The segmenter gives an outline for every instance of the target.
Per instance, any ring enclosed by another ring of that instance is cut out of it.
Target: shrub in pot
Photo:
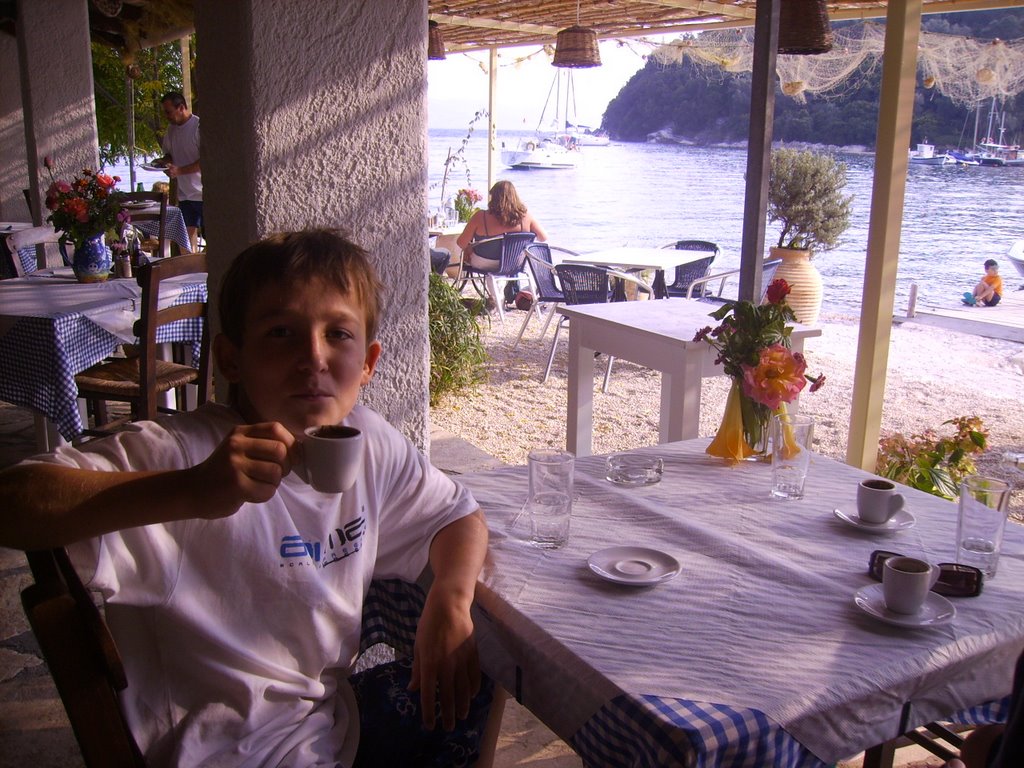
[[[775,275],[784,279],[794,288],[786,300],[793,308],[799,322],[809,324],[816,322],[820,312],[822,293],[821,275],[811,261],[813,254],[834,248],[849,225],[852,196],[843,195],[846,183],[846,165],[827,155],[804,150],[780,149],[771,153],[767,220],[782,224],[777,246],[771,249],[771,257],[784,259]]]

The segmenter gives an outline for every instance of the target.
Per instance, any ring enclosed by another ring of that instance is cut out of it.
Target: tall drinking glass
[[[523,509],[531,523],[531,542],[540,548],[551,549],[560,547],[568,542],[573,492],[574,456],[571,452],[546,449],[538,449],[530,452],[528,456],[529,488],[527,502]]]
[[[1003,532],[1008,513],[1010,490],[1009,484],[997,479],[980,476],[970,476],[961,483],[957,533],[957,562],[978,567],[988,579],[995,575],[999,557]]]
[[[804,487],[810,463],[810,451],[813,434],[814,421],[812,417],[805,415],[780,414],[772,417],[771,422],[772,454],[772,479],[771,496],[775,498],[788,499],[802,499],[804,494]]]

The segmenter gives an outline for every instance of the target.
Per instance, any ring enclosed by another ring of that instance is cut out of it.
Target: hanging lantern
[[[995,73],[990,67],[983,67],[976,72],[976,81],[981,84],[989,84],[993,82],[995,78]]]
[[[439,23],[430,19],[428,33],[428,60],[442,60],[446,59],[446,52],[442,33]]]
[[[122,9],[122,4],[121,0],[93,0],[93,4],[99,12],[108,17],[114,18],[118,16]]]
[[[600,66],[601,62],[596,31],[592,29],[574,25],[558,32],[556,42],[554,57],[552,62],[554,66],[568,68],[584,68]]]
[[[778,54],[809,55],[825,53],[832,49],[833,38],[825,0],[780,0],[780,12],[778,46]]]
[[[933,76],[928,76],[923,79],[922,84],[924,88],[929,89],[935,88],[936,81]]]

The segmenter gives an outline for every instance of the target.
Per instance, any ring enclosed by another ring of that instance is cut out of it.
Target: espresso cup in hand
[[[883,564],[883,595],[886,606],[891,612],[908,615],[916,614],[921,610],[929,591],[935,583],[939,575],[939,568],[924,561],[913,557],[891,557]]]
[[[325,493],[343,493],[352,487],[361,471],[363,460],[363,436],[359,429],[341,425],[326,425],[307,428],[302,443],[302,460],[295,468],[298,475],[318,491]]]
[[[857,508],[860,519],[864,522],[872,524],[883,524],[904,507],[904,497],[897,492],[895,484],[891,481],[879,478],[871,478],[863,481],[859,484],[857,491]]]

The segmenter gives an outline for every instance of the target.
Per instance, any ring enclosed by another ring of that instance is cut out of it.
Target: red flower
[[[105,189],[108,189],[114,186],[115,180],[110,176],[102,173],[98,173],[95,177],[100,186]]]
[[[769,286],[766,293],[766,297],[769,303],[774,304],[780,304],[791,291],[791,287],[783,278],[776,278]]]
[[[53,162],[51,157],[48,155],[44,157],[43,164],[45,168],[49,171],[53,171]]]
[[[81,223],[86,223],[89,219],[89,215],[88,206],[84,199],[77,198],[65,200],[62,207],[63,211]]]
[[[807,377],[811,384],[808,392],[815,392],[822,388],[826,382],[826,378],[825,374],[821,374],[815,378],[808,376]]]

